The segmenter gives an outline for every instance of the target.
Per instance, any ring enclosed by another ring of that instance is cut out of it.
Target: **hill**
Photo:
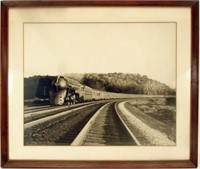
[[[158,95],[175,95],[175,90],[171,88],[165,84],[149,78],[145,75],[143,76],[139,74],[135,74],[115,73],[102,74],[96,73],[92,73],[80,74],[75,73],[71,74],[65,74],[65,77],[66,76],[80,82],[81,83],[95,89],[103,91],[114,92],[120,93],[137,94]]]

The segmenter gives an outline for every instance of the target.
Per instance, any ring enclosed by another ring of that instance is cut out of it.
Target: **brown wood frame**
[[[198,141],[198,90],[199,48],[199,4],[198,0],[153,0],[61,0],[57,1],[49,0],[37,0],[33,1],[23,0],[21,1],[2,1],[1,4],[1,166],[4,167],[46,167],[56,168],[63,167],[75,167],[94,168],[98,167],[115,168],[169,168],[191,167],[189,168],[197,167]],[[19,7],[40,7],[42,6],[48,7],[63,6],[138,6],[177,7],[190,7],[192,12],[192,35],[191,40],[192,44],[191,67],[191,118],[190,141],[190,160],[158,161],[61,161],[27,160],[9,160],[8,129],[8,120],[9,116],[8,103],[8,38],[8,11],[10,7],[18,8]]]

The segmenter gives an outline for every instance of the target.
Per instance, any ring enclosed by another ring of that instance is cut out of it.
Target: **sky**
[[[175,89],[176,69],[176,27],[175,23],[52,23],[38,24],[25,24],[24,29],[24,76],[26,77],[36,75],[62,75],[68,73],[111,73],[115,72],[130,73],[145,75],[152,79],[157,80],[168,85]]]

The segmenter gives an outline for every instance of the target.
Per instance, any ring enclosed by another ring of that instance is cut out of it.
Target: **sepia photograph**
[[[2,37],[1,47],[2,51],[1,74],[3,80],[1,88],[1,166],[9,168],[81,168],[108,168],[112,167],[131,168],[195,168],[198,163],[198,79],[199,75],[198,54],[199,50],[198,35],[198,1],[175,1],[171,2],[159,1],[139,1],[135,0],[125,1],[116,0],[112,1],[103,0],[87,1],[50,1],[2,1],[2,13],[5,18],[1,23]]]
[[[198,1],[149,1],[131,0],[125,1],[117,0],[73,1],[69,0],[59,1],[6,1],[2,1],[1,42],[1,75],[2,79],[1,94],[1,167],[14,168],[108,168],[193,168],[198,166],[198,99],[199,55],[198,16],[199,5]]]
[[[23,33],[24,75],[24,146],[45,146],[49,145],[54,146],[66,145],[71,146],[176,146],[176,84],[177,74],[176,70],[177,56],[177,24],[173,22],[86,22],[45,22],[31,23],[32,22],[23,24]]]

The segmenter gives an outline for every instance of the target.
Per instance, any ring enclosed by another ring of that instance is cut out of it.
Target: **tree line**
[[[143,76],[139,74],[135,74],[115,73],[102,74],[92,73],[86,73],[88,74],[84,74],[83,78],[81,79],[81,83],[96,89],[111,92],[123,93],[132,94],[137,94],[158,95],[175,95],[175,89],[170,88],[170,87],[165,84],[149,78],[145,75]]]

